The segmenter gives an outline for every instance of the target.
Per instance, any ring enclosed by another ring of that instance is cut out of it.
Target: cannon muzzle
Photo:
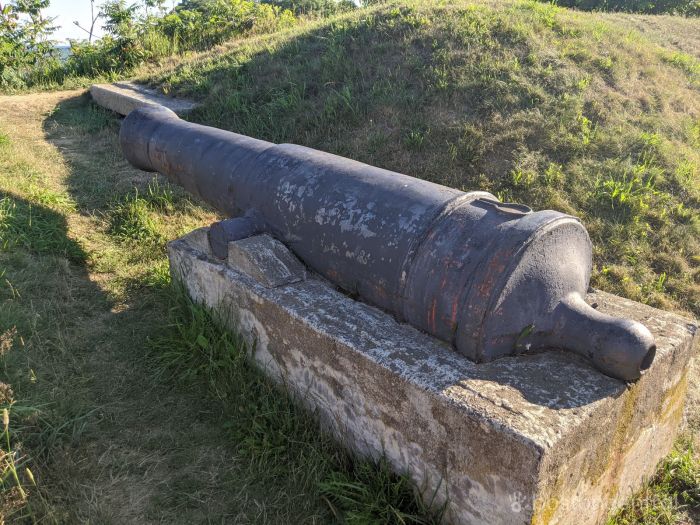
[[[492,194],[477,191],[467,193],[309,148],[288,144],[278,145],[226,131],[182,121],[169,110],[149,107],[132,111],[121,125],[120,140],[125,157],[139,169],[159,172],[231,218],[212,226],[209,233],[213,253],[224,258],[228,242],[264,231],[284,242],[304,263],[342,289],[453,345],[457,351],[477,362],[550,347],[568,349],[589,358],[603,373],[625,380],[636,380],[652,363],[655,349],[653,337],[641,323],[602,315],[584,302],[592,267],[591,241],[583,225],[574,217],[551,210],[534,212],[524,205],[499,202]]]

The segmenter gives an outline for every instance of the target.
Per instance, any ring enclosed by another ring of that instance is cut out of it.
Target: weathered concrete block
[[[125,116],[135,109],[147,106],[163,106],[181,115],[190,111],[196,107],[196,103],[188,100],[169,97],[163,95],[154,90],[132,82],[118,82],[111,84],[96,84],[91,86],[89,90],[94,101],[99,105],[117,113]]]
[[[323,421],[336,436],[359,453],[376,457],[384,452],[396,470],[408,473],[426,495],[436,494],[438,501],[448,500],[447,521],[455,524],[600,523],[609,511],[623,503],[669,451],[682,421],[689,363],[697,326],[685,318],[597,291],[586,298],[604,312],[639,320],[653,331],[658,345],[656,362],[640,380],[630,386],[602,374],[574,354],[555,351],[506,358],[478,365],[457,354],[448,346],[363,303],[355,301],[314,277],[272,288],[210,256],[204,228],[168,244],[172,276],[182,281],[194,300],[219,311],[227,323],[256,345],[253,357],[271,376],[281,379],[322,416]]]
[[[264,234],[229,243],[228,258],[228,265],[234,269],[254,279],[269,288],[277,287],[286,284],[290,284],[305,279],[306,273],[304,265],[279,241],[268,235]]]

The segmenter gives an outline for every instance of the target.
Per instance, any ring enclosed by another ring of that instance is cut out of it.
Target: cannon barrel
[[[634,380],[653,363],[655,351],[654,339],[646,327],[634,321],[612,317],[594,310],[584,300],[593,264],[590,238],[579,219],[553,210],[534,212],[526,206],[501,202],[491,194],[477,191],[467,193],[309,148],[290,144],[279,145],[222,130],[186,122],[165,108],[141,108],[130,113],[121,125],[120,140],[123,152],[131,164],[143,170],[159,172],[231,218],[211,226],[209,236],[213,254],[225,258],[228,242],[265,231],[285,243],[305,264],[347,292],[389,312],[397,318],[452,344],[457,351],[479,363],[503,356],[552,347],[571,350],[587,358],[604,373],[625,380]]]

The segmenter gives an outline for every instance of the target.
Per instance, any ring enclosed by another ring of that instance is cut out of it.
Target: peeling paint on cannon
[[[477,191],[467,193],[291,143],[278,145],[210,127],[184,122],[164,107],[133,110],[123,122],[119,138],[126,158],[137,168],[159,172],[232,218],[211,226],[209,237],[214,254],[226,258],[228,242],[265,232],[285,243],[305,264],[346,291],[451,344],[459,352],[477,362],[553,347],[568,349],[588,357],[603,373],[625,380],[636,380],[652,363],[655,352],[654,338],[641,323],[600,314],[584,302],[592,267],[591,241],[583,225],[574,217],[551,210],[534,212],[524,205],[499,202],[492,194]]]

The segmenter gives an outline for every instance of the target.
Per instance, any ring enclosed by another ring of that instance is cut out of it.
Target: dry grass
[[[144,78],[168,91],[202,99],[202,105],[191,117],[197,121],[276,142],[299,143],[461,189],[479,189],[541,209],[553,208],[581,216],[596,246],[594,285],[654,306],[700,315],[700,65],[696,47],[700,20],[575,12],[528,0],[454,2],[395,2],[257,39],[244,40],[149,71]]]
[[[662,47],[679,51],[693,55],[700,60],[700,31],[698,27],[699,23],[697,18],[685,18],[667,15],[661,15],[605,14],[600,13],[601,19],[619,26],[637,32]]]
[[[388,516],[390,520],[432,524],[435,515],[420,505],[408,481],[389,472],[386,466],[355,462],[316,426],[315,421],[243,359],[243,350],[234,337],[219,328],[205,311],[172,298],[164,242],[216,219],[215,215],[160,179],[129,168],[119,152],[117,141],[118,118],[92,105],[81,93],[67,92],[0,99],[0,244],[0,378],[15,390],[0,402],[12,418],[11,431],[0,436],[0,516],[8,520],[49,523],[188,523],[211,522],[254,523],[317,523],[330,521],[334,485],[322,485],[327,478],[357,487],[358,500],[349,509],[360,522],[374,521],[373,516]],[[347,497],[334,505],[340,513],[349,505]],[[32,482],[26,468],[30,467],[38,486]]]
[[[326,440],[314,441],[315,430],[262,382],[248,373],[237,376],[247,388],[227,389],[219,377],[212,393],[208,368],[188,350],[229,353],[230,343],[205,315],[173,304],[169,298],[164,241],[216,218],[181,192],[127,166],[116,143],[117,119],[88,103],[79,91],[0,98],[0,374],[14,392],[0,388],[1,407],[9,407],[12,458],[22,458],[19,481],[28,494],[27,500],[15,489],[2,492],[13,519],[41,517],[44,522],[149,523],[161,522],[316,523],[331,520],[318,482],[326,478],[356,484],[368,500],[360,503],[376,518],[388,507],[370,496],[395,481],[380,469],[346,465]],[[700,313],[700,96],[695,76],[698,22],[665,17],[579,14],[539,3],[492,1],[440,3],[414,2],[376,8],[266,36],[236,42],[164,66],[149,78],[167,90],[194,95],[205,102],[194,119],[263,138],[301,143],[465,189],[486,189],[540,208],[549,206],[581,215],[596,242],[597,285],[664,308]],[[679,498],[698,470],[686,443],[662,468],[656,481],[615,522],[676,523],[695,519]],[[260,402],[277,408],[264,421],[231,431],[232,414],[253,420]],[[271,462],[261,461],[259,442],[272,436],[289,445]],[[173,360],[166,368],[152,359],[155,348]],[[200,368],[206,379],[179,380]],[[36,476],[38,489],[21,470],[26,464]],[[186,358],[188,374],[176,367]]]
[[[152,177],[129,169],[118,153],[115,118],[88,105],[80,93],[66,92],[0,99],[0,128],[12,143],[3,149],[0,166],[4,174],[0,191],[19,206],[32,206],[62,225],[57,234],[84,256],[85,264],[76,264],[61,253],[42,252],[42,239],[32,235],[27,244],[0,252],[4,286],[0,298],[0,326],[16,326],[15,346],[3,359],[4,377],[14,387],[17,406],[27,400],[33,405],[17,415],[21,424],[15,434],[32,453],[32,468],[42,491],[30,490],[30,505],[21,512],[43,516],[46,521],[107,523],[192,522],[219,520],[234,513],[240,498],[223,497],[225,486],[237,477],[237,460],[215,411],[201,404],[201,393],[154,380],[154,373],[146,355],[147,338],[157,336],[168,321],[162,288],[165,275],[157,274],[149,282],[142,277],[164,267],[163,245],[154,247],[150,260],[140,260],[129,246],[109,235],[108,206],[139,187],[145,192]],[[159,226],[170,237],[212,220],[213,215],[183,199]],[[47,195],[55,196],[54,202],[41,205]]]

